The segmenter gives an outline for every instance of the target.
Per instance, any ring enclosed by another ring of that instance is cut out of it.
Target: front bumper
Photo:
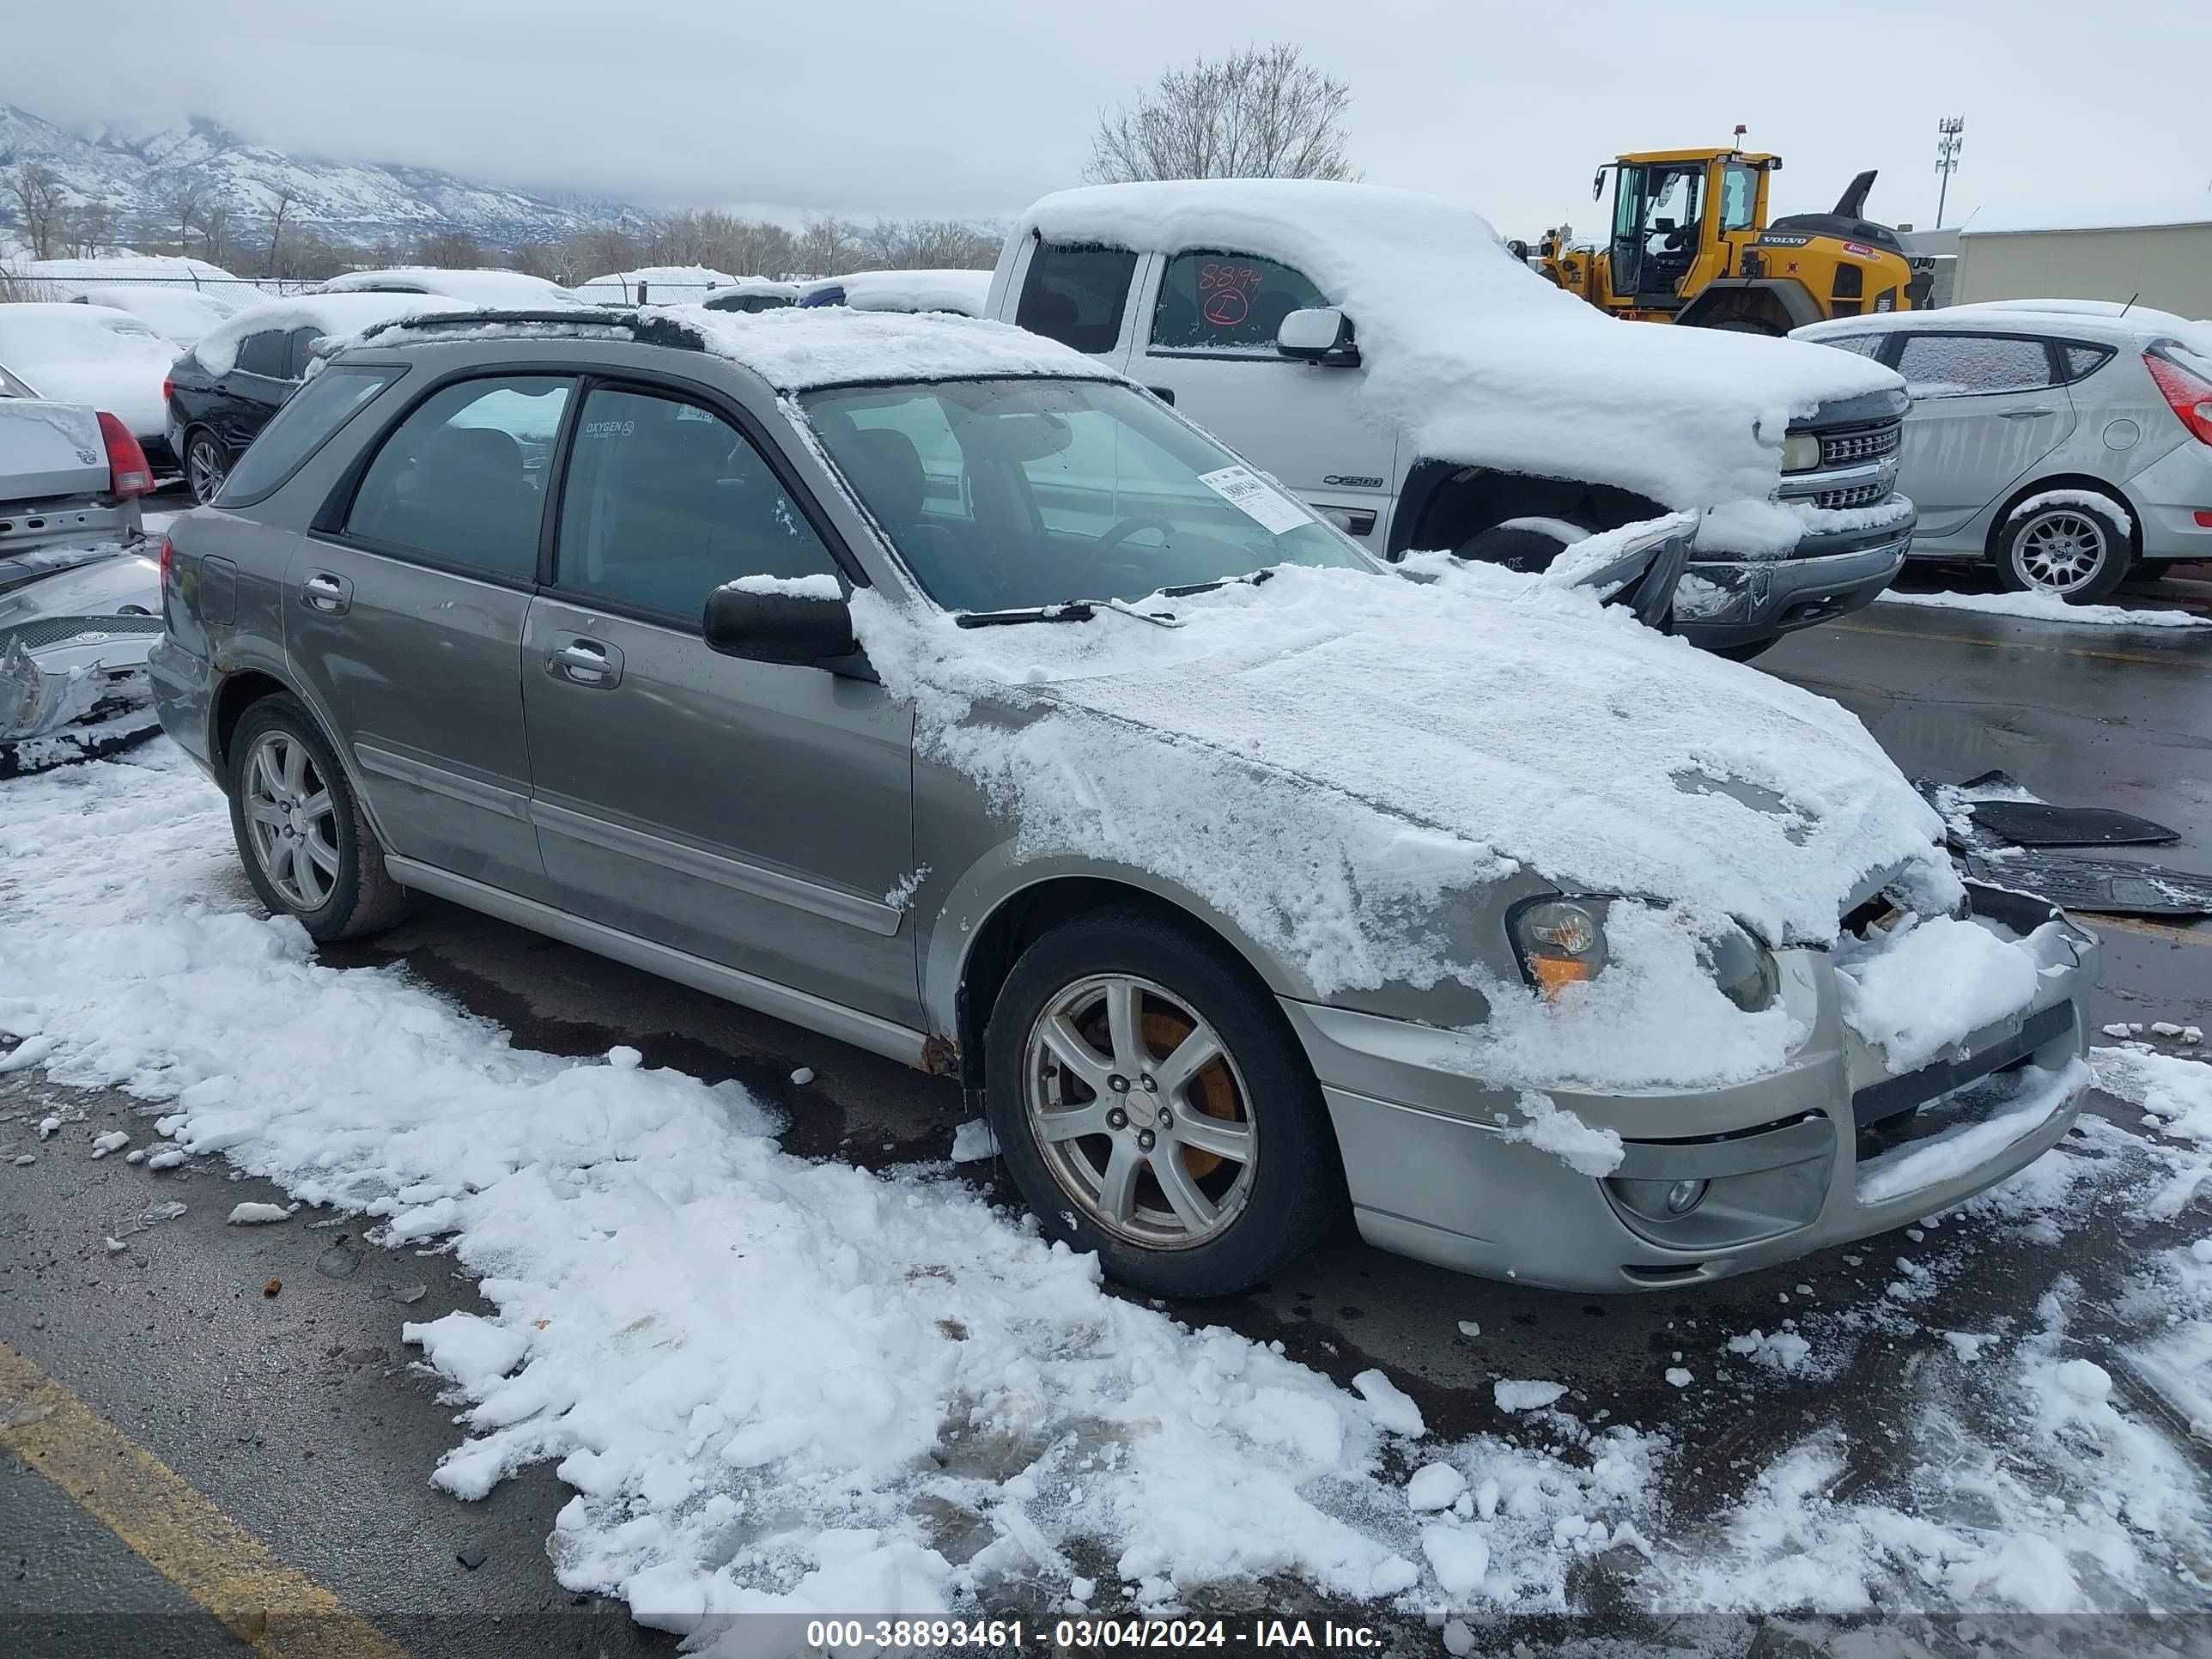
[[[1905,562],[1914,522],[1909,516],[1902,524],[1872,534],[1808,536],[1788,557],[1755,560],[1692,558],[1675,594],[1674,630],[1699,647],[1710,650],[1750,645],[1836,619],[1869,605],[1887,589]]]
[[[2040,899],[1975,886],[1976,915],[2025,935],[2046,919],[2059,921],[2074,965],[2043,973],[2033,1002],[1965,1040],[1945,1059],[1900,1079],[1844,1024],[1835,974],[1823,951],[1784,951],[1784,995],[1810,1032],[1783,1071],[1748,1083],[1710,1090],[1589,1093],[1547,1089],[1555,1105],[1623,1138],[1623,1163],[1605,1178],[1580,1174],[1556,1156],[1498,1132],[1518,1119],[1516,1087],[1491,1088],[1469,1077],[1459,1034],[1352,1011],[1292,1001],[1284,1004],[1323,1083],[1362,1235],[1378,1246],[1460,1271],[1577,1291],[1646,1290],[1727,1277],[1899,1227],[1971,1197],[2031,1162],[2065,1133],[2089,1085],[2085,993],[2096,978],[2097,944]],[[1680,1183],[1706,1183],[1687,1214],[1668,1216],[1664,1195]]]

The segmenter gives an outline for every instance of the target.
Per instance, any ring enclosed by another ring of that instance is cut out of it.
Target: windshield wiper
[[[1049,605],[955,613],[956,624],[963,629],[1038,623],[1079,623],[1091,620],[1101,608],[1162,627],[1171,628],[1184,625],[1170,615],[1154,615],[1113,598],[1097,600],[1077,600]]]
[[[1275,574],[1274,568],[1269,567],[1239,576],[1214,579],[1207,581],[1170,586],[1159,590],[1164,597],[1181,598],[1214,591],[1231,582],[1235,582],[1255,586],[1273,578]]]

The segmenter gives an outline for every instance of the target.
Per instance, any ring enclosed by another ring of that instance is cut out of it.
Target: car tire
[[[1752,641],[1712,647],[1711,653],[1735,662],[1747,663],[1764,654],[1780,641],[1781,635]]]
[[[1534,574],[1547,569],[1564,550],[1599,532],[1573,520],[1546,515],[1516,517],[1474,532],[1452,550],[1457,557],[1502,565],[1521,572]]]
[[[1999,583],[2010,591],[2048,593],[2075,605],[2100,602],[2111,595],[2129,575],[2133,559],[2131,538],[2114,509],[2070,501],[2010,515],[1999,526],[1993,559]]]
[[[229,470],[229,458],[223,444],[210,433],[201,428],[187,434],[179,463],[196,505],[207,505],[218,495]]]
[[[329,741],[301,703],[280,693],[256,702],[243,714],[230,738],[228,787],[234,837],[250,883],[272,914],[293,916],[319,943],[368,935],[392,927],[411,908],[413,895],[391,878],[381,847]]]
[[[985,1039],[988,1112],[1002,1158],[1047,1237],[1099,1257],[1105,1273],[1149,1294],[1196,1298],[1231,1294],[1267,1278],[1310,1248],[1343,1212],[1346,1194],[1338,1148],[1317,1081],[1280,1009],[1242,961],[1204,932],[1140,908],[1093,912],[1053,928],[1024,952],[998,994]],[[1211,1048],[1218,1051],[1177,1079],[1168,1065],[1179,1054],[1191,1060]],[[1116,1024],[1137,1036],[1133,1048],[1115,1044]],[[1071,1119],[1064,1133],[1048,1119]]]

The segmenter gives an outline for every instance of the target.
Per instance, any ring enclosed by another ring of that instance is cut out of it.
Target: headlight
[[[1508,924],[1524,976],[1548,1000],[1554,1000],[1569,985],[1589,981],[1603,966],[1607,957],[1603,921],[1608,901],[1599,896],[1536,900],[1522,904],[1511,913]]]
[[[1699,958],[1723,994],[1746,1012],[1757,1012],[1771,1006],[1778,989],[1778,971],[1771,953],[1741,927],[1731,927],[1701,942]]]
[[[1821,463],[1821,445],[1818,436],[1809,433],[1791,433],[1785,436],[1781,459],[1781,471],[1785,473],[1800,472],[1816,469]]]

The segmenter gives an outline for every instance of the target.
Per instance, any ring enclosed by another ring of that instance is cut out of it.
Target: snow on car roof
[[[175,356],[175,346],[140,319],[113,308],[63,301],[31,301],[0,305],[0,352],[26,376],[32,376],[32,365],[92,359]]]
[[[629,303],[637,300],[639,284],[645,284],[648,301],[665,289],[661,299],[679,303],[695,301],[708,293],[762,279],[740,277],[728,272],[702,265],[640,267],[599,276],[571,287],[569,294],[592,304]]]
[[[571,306],[584,303],[557,284],[522,272],[495,269],[447,269],[427,267],[395,267],[348,272],[321,283],[317,291],[326,294],[357,292],[418,292],[477,305],[526,306]]]
[[[1258,255],[1293,266],[1353,319],[1364,361],[1363,400],[1408,433],[1421,456],[1611,483],[1673,507],[1698,507],[1772,493],[1785,428],[1826,401],[1896,389],[1899,380],[1877,364],[1757,336],[1620,321],[1555,287],[1508,253],[1491,225],[1470,210],[1431,196],[1375,186],[1305,180],[1200,180],[1091,186],[1048,195],[1028,210],[1015,234],[1164,252],[1201,251]]]
[[[452,312],[456,303],[451,296],[400,293],[343,293],[304,295],[248,307],[202,337],[191,354],[207,373],[220,375],[234,367],[240,343],[248,336],[268,330],[314,327],[331,337],[355,335],[377,324],[428,312]]]
[[[712,353],[750,369],[779,392],[794,392],[837,385],[1017,375],[1107,380],[1121,378],[1091,358],[1009,325],[955,314],[854,311],[843,307],[785,307],[751,315],[686,306],[585,308],[567,315],[442,313],[424,318],[422,325],[376,329],[368,343],[386,347],[411,337],[442,340],[575,335],[636,338],[646,343],[676,343]]]
[[[2212,321],[2194,321],[2166,310],[2121,301],[2061,298],[2025,298],[1972,302],[1929,310],[1828,319],[1794,330],[1792,337],[1817,342],[1893,329],[1914,330],[2036,331],[2064,333],[2093,339],[2130,340],[2166,337],[2183,340],[2197,350],[2212,352]]]
[[[238,304],[210,293],[165,284],[114,284],[87,286],[81,291],[76,302],[131,313],[183,349],[189,349],[205,333],[237,312]]]
[[[855,310],[944,311],[980,317],[988,313],[992,271],[957,269],[861,270],[805,284],[799,298],[802,304],[832,289],[842,289],[842,303]]]

